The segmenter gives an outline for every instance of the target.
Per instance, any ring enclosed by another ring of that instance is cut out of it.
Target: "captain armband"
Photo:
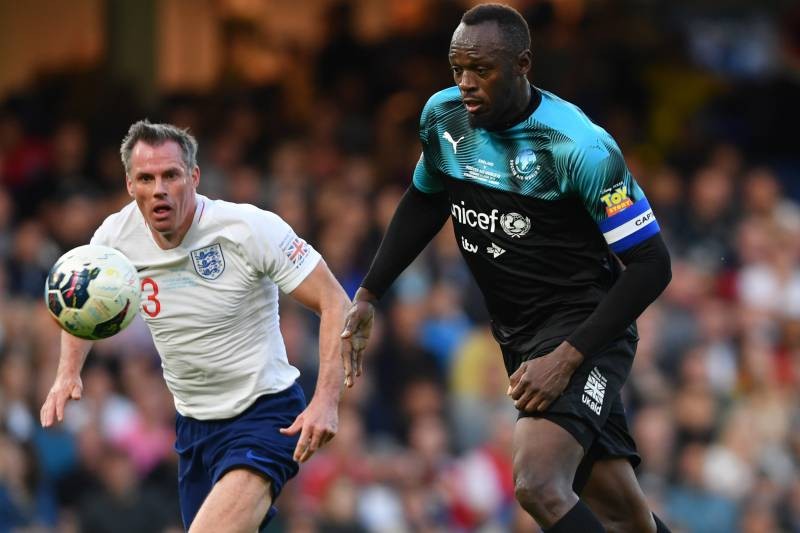
[[[616,253],[622,252],[642,242],[660,232],[660,228],[646,198],[641,198],[636,202],[599,223],[599,227],[612,250]]]

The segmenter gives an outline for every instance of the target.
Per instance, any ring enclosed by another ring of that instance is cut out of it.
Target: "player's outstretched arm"
[[[323,445],[335,436],[338,425],[338,405],[346,378],[340,358],[349,358],[349,354],[343,354],[343,344],[339,335],[344,323],[344,317],[350,302],[345,292],[333,275],[324,261],[320,260],[316,267],[289,295],[320,315],[319,345],[320,359],[319,370],[315,392],[308,406],[289,427],[279,430],[284,434],[293,435],[300,432],[300,436],[294,455],[295,461],[302,462],[307,460]],[[352,375],[347,377],[352,380]]]
[[[80,400],[82,393],[82,384],[80,373],[86,358],[93,344],[93,341],[81,339],[62,330],[61,337],[60,357],[56,376],[54,382],[40,411],[40,420],[43,427],[48,427],[57,422],[63,421],[65,406],[68,400]]]
[[[349,346],[354,358],[352,364],[355,368],[356,376],[360,376],[363,369],[363,353],[370,337],[374,314],[374,305],[403,271],[419,254],[443,226],[449,215],[446,193],[423,193],[412,184],[403,196],[391,221],[369,271],[362,282],[347,316],[346,324],[341,336]]]

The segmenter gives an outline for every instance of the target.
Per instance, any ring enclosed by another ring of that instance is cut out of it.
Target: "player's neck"
[[[508,118],[498,121],[497,127],[487,128],[492,131],[500,131],[511,128],[529,117],[538,106],[541,100],[541,96],[538,91],[525,79],[525,88],[518,93],[514,103],[509,109]]]

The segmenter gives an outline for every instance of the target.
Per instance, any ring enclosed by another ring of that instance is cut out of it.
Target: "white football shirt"
[[[241,413],[260,395],[282,391],[290,386],[299,375],[299,371],[289,364],[279,327],[278,288],[287,293],[295,289],[317,265],[321,255],[302,239],[276,214],[248,205],[209,199],[198,194],[193,223],[179,246],[168,251],[158,247],[135,201],[108,217],[95,233],[90,243],[113,247],[127,256],[138,270],[142,286],[141,314],[149,327],[161,358],[164,377],[180,414],[201,420],[229,418]]]

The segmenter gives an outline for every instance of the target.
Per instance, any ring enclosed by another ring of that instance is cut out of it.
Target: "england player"
[[[629,374],[638,338],[633,320],[659,295],[671,278],[669,257],[646,197],[631,175],[615,141],[577,107],[529,83],[527,76],[532,64],[529,28],[520,14],[508,6],[487,3],[466,11],[453,35],[448,54],[456,86],[433,95],[423,109],[419,128],[423,151],[410,186],[399,205],[373,263],[358,292],[342,336],[358,342],[357,368],[372,322],[373,304],[451,216],[461,252],[483,293],[510,378],[509,393],[520,413],[514,434],[513,457],[516,498],[547,532],[643,532],[668,530],[650,511],[632,469],[640,460],[627,426],[619,391]]]
[[[209,199],[195,192],[201,175],[196,162],[197,144],[193,136],[174,126],[141,121],[132,125],[120,148],[128,192],[134,201],[105,220],[90,242],[116,248],[125,254],[138,270],[142,286],[142,312],[162,360],[163,373],[177,410],[175,449],[179,455],[179,490],[183,523],[190,532],[254,532],[274,514],[273,504],[285,482],[297,473],[299,465],[336,434],[339,402],[345,377],[341,363],[342,345],[339,334],[350,301],[318,253],[275,214],[251,206]],[[279,328],[278,289],[320,314],[320,364],[316,391],[309,405],[295,381],[300,372],[289,364]],[[81,398],[80,370],[92,344],[62,332],[60,360],[55,381],[41,409],[41,424],[46,427],[63,419],[66,401]]]

